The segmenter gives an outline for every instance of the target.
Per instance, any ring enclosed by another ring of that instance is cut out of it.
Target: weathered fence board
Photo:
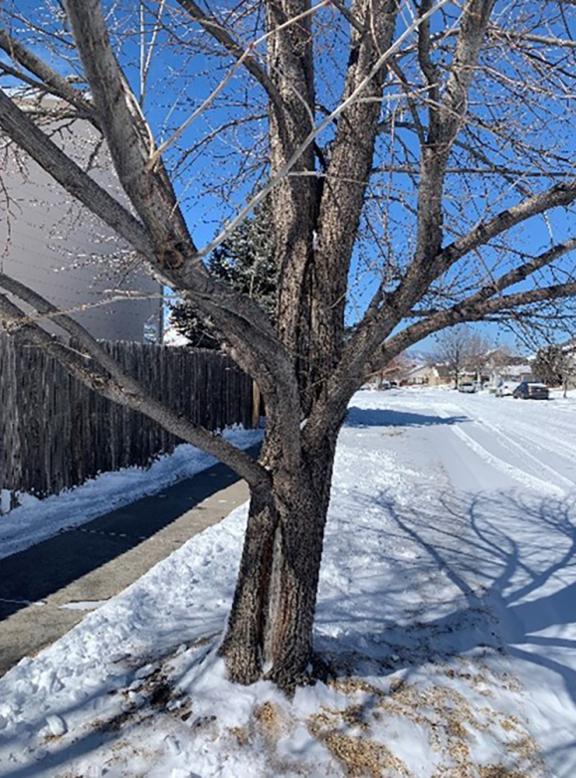
[[[135,465],[147,465],[157,454],[170,452],[180,441],[154,422],[141,415],[109,401],[89,390],[70,376],[60,365],[37,348],[25,346],[12,337],[0,334],[0,488],[44,496],[78,485],[98,473]],[[133,343],[117,342],[104,344],[128,373],[139,379],[153,395],[166,402],[175,411],[212,430],[238,423],[250,428],[254,419],[252,382],[231,359],[216,353]]]

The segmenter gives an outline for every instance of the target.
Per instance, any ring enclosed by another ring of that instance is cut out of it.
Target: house
[[[404,386],[445,386],[451,383],[452,377],[449,368],[444,365],[432,365],[427,364],[423,365],[418,365],[410,369],[403,375],[400,383]]]
[[[493,390],[504,383],[519,383],[526,380],[535,380],[531,365],[527,363],[515,364],[501,365],[491,369],[488,385],[489,389]]]
[[[0,161],[2,172],[0,191],[0,271],[27,285],[78,320],[94,337],[110,340],[149,341],[162,339],[162,286],[150,276],[134,253],[114,235],[111,229],[70,196],[37,164],[20,150],[16,150],[0,134]],[[59,100],[41,99],[41,107],[52,115],[43,126],[44,131],[114,197],[122,202],[124,194],[113,172],[111,163],[95,129],[87,121],[58,118]],[[21,100],[21,107],[28,110],[38,105],[38,100]],[[102,305],[103,299],[131,294],[131,299],[121,299]],[[44,322],[45,329],[58,333],[58,327]]]

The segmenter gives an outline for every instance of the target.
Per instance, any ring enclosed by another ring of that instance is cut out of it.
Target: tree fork
[[[292,692],[296,685],[310,679],[313,656],[313,625],[325,526],[329,499],[329,487],[336,442],[331,440],[313,451],[301,450],[301,467],[296,474],[277,469],[273,487],[268,492],[252,493],[240,570],[226,634],[219,653],[224,657],[231,680],[245,684],[253,683],[263,675],[288,693]]]

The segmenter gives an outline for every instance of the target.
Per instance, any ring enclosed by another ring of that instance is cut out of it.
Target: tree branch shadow
[[[359,533],[363,512],[382,515],[381,530],[371,520],[371,543],[378,543],[383,550],[386,567],[362,572],[363,578],[349,598],[326,598],[318,607],[319,647],[331,656],[344,674],[348,665],[355,675],[380,676],[403,670],[409,675],[431,661],[446,662],[474,651],[483,650],[526,662],[537,672],[553,672],[560,680],[570,702],[576,707],[576,661],[570,661],[576,642],[576,560],[576,505],[573,499],[504,492],[472,494],[443,493],[439,498],[428,495],[411,500],[409,506],[400,504],[389,494],[383,491],[373,498],[361,493],[353,494],[359,505],[359,521],[353,522]],[[414,587],[416,600],[437,589],[439,598],[411,611],[402,605],[407,585]],[[330,637],[330,625],[322,616],[335,613],[342,618],[344,639]],[[399,547],[407,542],[413,550],[411,560],[401,559]],[[569,752],[576,769],[576,753]],[[362,646],[363,656],[358,655],[358,644]],[[403,578],[397,575],[404,566]]]

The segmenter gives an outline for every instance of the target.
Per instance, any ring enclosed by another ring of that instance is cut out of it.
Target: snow
[[[31,495],[21,494],[19,498],[21,505],[5,515],[0,514],[0,559],[23,550],[57,533],[77,526],[145,496],[158,493],[175,482],[188,478],[215,464],[217,459],[188,444],[180,444],[171,454],[158,457],[148,468],[132,467],[113,472],[103,473],[75,488],[41,500]],[[222,436],[241,448],[248,448],[258,443],[262,437],[262,430],[248,430],[238,427],[225,430]],[[3,490],[7,510],[8,505],[7,492]]]
[[[173,324],[169,323],[166,327],[163,334],[163,345],[173,347],[181,347],[189,345],[189,339],[177,331]]]
[[[290,701],[267,681],[240,688],[229,683],[216,650],[230,604],[246,518],[245,506],[191,540],[118,596],[90,612],[76,628],[34,658],[24,659],[0,680],[0,776],[148,776],[152,778],[375,775],[423,778],[570,777],[576,774],[576,613],[576,396],[544,402],[425,389],[357,393],[339,442],[316,617],[316,643],[335,675],[330,681],[299,689]]]
[[[54,714],[47,717],[46,721],[49,732],[53,737],[58,737],[66,733],[67,729],[66,723],[64,721],[60,716]]]

